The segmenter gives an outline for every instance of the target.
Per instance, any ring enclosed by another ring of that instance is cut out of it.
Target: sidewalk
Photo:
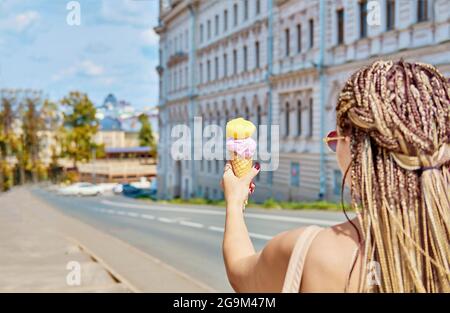
[[[59,212],[32,195],[27,188],[17,188],[10,192],[0,195],[0,292],[30,291],[35,292],[207,292],[214,292],[211,288],[131,246],[90,226]],[[70,271],[66,267],[69,261],[79,262],[81,269],[81,286],[69,286],[66,282],[66,278]]]

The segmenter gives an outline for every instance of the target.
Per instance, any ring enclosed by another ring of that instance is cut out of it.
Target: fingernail
[[[255,169],[259,170],[260,168],[260,163],[258,162],[256,162],[254,166]]]

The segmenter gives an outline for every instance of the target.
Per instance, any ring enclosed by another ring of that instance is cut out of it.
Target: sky
[[[157,105],[158,95],[158,76],[155,68],[158,63],[158,37],[152,29],[157,24],[158,10],[158,0],[0,0],[0,88],[29,88],[41,90],[53,100],[59,100],[73,90],[86,92],[96,105],[100,105],[108,94],[112,93],[120,100],[126,100],[139,109]]]

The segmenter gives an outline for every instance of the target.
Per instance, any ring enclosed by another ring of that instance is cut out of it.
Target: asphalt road
[[[225,215],[224,208],[186,205],[166,205],[131,199],[120,196],[78,197],[64,197],[42,190],[35,190],[34,193],[54,207],[65,213],[116,237],[124,241],[203,282],[218,291],[228,292],[232,291],[226,277],[221,248]],[[263,248],[267,241],[275,235],[283,231],[313,224],[325,227],[336,224],[345,220],[345,216],[341,213],[317,211],[302,211],[266,210],[246,208],[245,218],[251,238],[257,251]]]

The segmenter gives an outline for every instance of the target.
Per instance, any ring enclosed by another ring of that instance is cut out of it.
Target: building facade
[[[262,172],[257,178],[255,199],[261,201],[270,197],[287,200],[339,199],[342,176],[337,166],[334,155],[326,150],[320,139],[335,127],[335,103],[340,89],[351,74],[362,66],[379,59],[403,59],[434,64],[446,75],[450,75],[450,0],[375,0],[369,1],[347,0],[233,0],[225,1],[179,0],[161,1],[159,25],[155,29],[160,36],[160,63],[157,69],[160,76],[159,128],[160,132],[158,173],[160,198],[203,196],[219,200],[222,196],[219,184],[224,160],[175,160],[170,157],[174,140],[171,131],[175,125],[184,124],[193,129],[195,116],[202,117],[203,125],[216,124],[224,128],[227,120],[239,116],[252,120],[257,125],[279,125],[280,131],[278,138],[280,148],[278,168],[272,172]],[[200,143],[191,136],[192,148]]]

